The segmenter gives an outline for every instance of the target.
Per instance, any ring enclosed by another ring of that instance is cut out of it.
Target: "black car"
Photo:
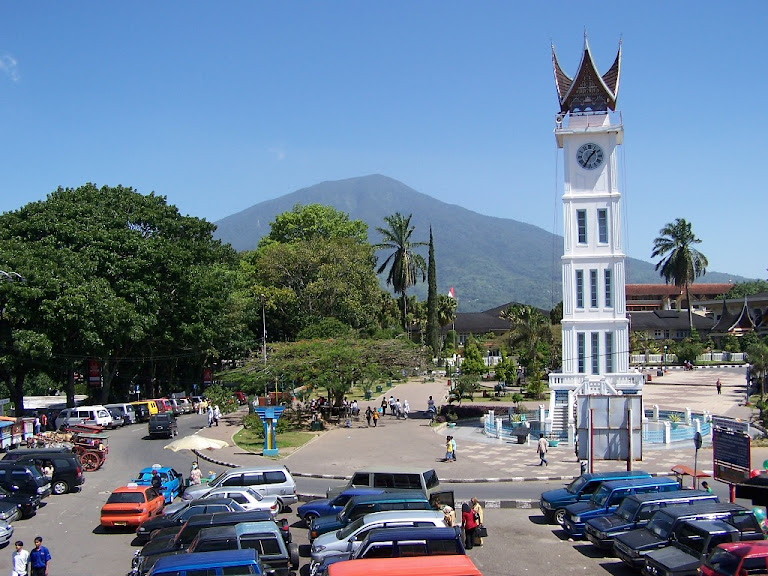
[[[36,512],[41,505],[41,496],[18,491],[9,491],[4,488],[0,487],[0,503],[5,506],[10,505],[17,507],[22,518],[28,518],[35,515]]]
[[[150,416],[148,424],[148,430],[150,438],[160,436],[171,438],[178,434],[177,423],[175,418],[172,413],[166,412],[164,413],[154,414]]]
[[[82,465],[77,454],[68,451],[64,452],[58,451],[46,452],[42,450],[17,450],[16,453],[21,453],[21,457],[14,461],[21,463],[33,464],[41,469],[50,465],[53,469],[53,474],[51,478],[51,490],[53,494],[59,495],[80,490],[80,488],[85,482]]]
[[[154,531],[168,528],[174,526],[179,527],[194,515],[205,514],[211,514],[216,512],[239,511],[244,511],[243,507],[238,503],[230,498],[210,498],[190,501],[184,501],[182,507],[170,514],[164,514],[150,519],[141,524],[136,531],[138,542],[147,542]]]

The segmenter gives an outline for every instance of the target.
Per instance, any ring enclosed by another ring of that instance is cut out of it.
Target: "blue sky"
[[[585,27],[600,72],[608,69],[623,37],[622,74],[618,102],[625,128],[622,183],[628,254],[649,261],[653,239],[664,224],[682,216],[690,221],[713,270],[766,279],[765,223],[768,195],[763,188],[768,129],[765,111],[768,2],[487,2],[426,1],[202,2],[26,2],[10,0],[0,5],[0,212],[44,198],[58,186],[75,187],[89,181],[102,185],[121,184],[164,195],[184,213],[214,221],[258,203],[324,181],[379,173],[395,178],[425,194],[484,214],[513,218],[562,234],[560,157],[552,133],[558,106],[552,74],[550,41],[567,73],[574,75],[580,58]]]

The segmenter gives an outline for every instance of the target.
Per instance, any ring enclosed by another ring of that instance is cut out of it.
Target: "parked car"
[[[334,498],[315,499],[298,506],[297,511],[297,515],[309,525],[316,518],[338,514],[352,497],[373,494],[382,494],[386,489],[368,488],[351,488],[344,491]]]
[[[298,501],[295,482],[286,466],[276,464],[252,467],[240,467],[227,470],[221,473],[213,480],[206,485],[192,486],[186,489],[183,496],[184,499],[195,499],[200,497],[211,489],[226,486],[240,487],[247,486],[257,491],[263,495],[276,495],[280,506],[279,512]]]
[[[607,516],[616,510],[626,497],[635,494],[667,492],[680,492],[680,483],[672,478],[635,478],[636,479],[606,481],[602,483],[589,501],[572,504],[566,507],[566,513],[562,527],[571,538],[584,538],[586,520]]]
[[[597,547],[604,550],[611,550],[615,537],[634,529],[641,528],[647,524],[655,513],[664,508],[671,506],[691,505],[700,502],[719,502],[718,497],[714,494],[701,490],[681,490],[674,492],[639,494],[630,496],[624,500],[615,513],[607,516],[588,519],[585,527],[586,535],[590,542]]]
[[[10,542],[14,532],[14,528],[8,522],[4,521],[0,521],[0,545],[6,546]]]
[[[701,576],[726,576],[768,573],[768,541],[752,541],[721,544],[714,549],[701,567]]]
[[[371,530],[354,553],[344,552],[337,555],[326,556],[321,563],[315,566],[315,572],[310,572],[310,576],[326,576],[330,565],[338,562],[368,558],[390,558],[441,555],[466,555],[462,539],[460,527],[428,527],[426,528],[388,528]]]
[[[386,492],[379,494],[356,496],[350,499],[342,510],[335,516],[324,516],[313,520],[309,527],[309,538],[310,542],[323,534],[336,531],[343,528],[353,521],[367,514],[378,512],[401,510],[430,510],[434,509],[425,495],[420,491],[403,491],[401,492]]]
[[[614,552],[625,564],[638,570],[645,565],[645,555],[654,550],[667,546],[674,537],[679,526],[687,520],[704,519],[720,519],[732,524],[742,532],[741,540],[754,540],[763,538],[762,530],[753,512],[739,505],[724,503],[699,503],[689,506],[673,506],[657,512],[645,527],[628,532],[615,538],[614,545]]]
[[[35,515],[41,504],[42,498],[36,494],[22,493],[17,491],[11,492],[0,486],[0,519],[9,522],[18,519],[14,513],[14,508],[18,513],[19,517],[24,518],[28,518]]]
[[[115,408],[119,410],[123,418],[125,425],[133,424],[138,421],[136,415],[134,405],[130,403],[117,403],[113,404],[108,404],[104,406],[112,413],[111,409]]]
[[[171,527],[179,527],[194,515],[205,514],[211,514],[217,512],[225,512],[244,511],[243,507],[233,500],[228,498],[208,498],[206,499],[183,502],[182,506],[173,513],[164,513],[148,520],[142,523],[136,530],[137,537],[137,541],[141,543],[149,541],[151,535],[154,531]]]
[[[740,531],[732,525],[720,520],[692,520],[683,522],[676,532],[676,537],[669,546],[648,553],[645,557],[645,565],[641,573],[647,576],[696,576],[703,561],[718,544],[740,540]]]
[[[55,420],[56,429],[59,430],[65,427],[77,424],[82,424],[100,426],[106,428],[111,426],[112,417],[106,408],[102,405],[92,405],[90,406],[81,406],[74,408],[66,408],[60,411]]]
[[[277,525],[272,521],[262,521],[260,522],[245,522],[234,525],[206,528],[200,531],[188,548],[188,553],[193,553],[222,550],[255,549],[266,569],[275,571],[275,576],[289,576],[292,570],[299,570],[299,554],[298,547],[294,544],[287,546],[283,540]]]
[[[22,518],[22,514],[21,505],[9,497],[11,495],[1,488],[0,489],[0,522],[10,523]]]
[[[109,428],[116,429],[126,425],[127,424],[124,418],[123,413],[119,408],[113,408],[107,408],[112,418],[112,422]]]
[[[259,576],[265,574],[262,564],[255,550],[250,549],[221,552],[206,552],[193,555],[185,554],[160,558],[151,571],[151,576],[188,576],[204,574],[208,576],[216,576],[232,574],[244,574]]]
[[[419,490],[429,497],[440,495],[442,489],[436,472],[433,468],[426,469],[422,468],[383,466],[375,466],[362,469],[354,473],[346,486],[328,489],[326,496],[332,498],[349,488],[383,488],[389,491],[396,490]],[[441,501],[447,501],[441,497]]]
[[[539,503],[539,508],[547,520],[562,525],[564,521],[566,507],[577,502],[589,500],[600,484],[604,481],[640,478],[651,478],[650,474],[643,471],[630,471],[624,472],[590,473],[584,474],[575,479],[564,488],[542,492]]]
[[[221,512],[210,514],[200,514],[192,516],[181,527],[163,529],[153,533],[150,540],[142,549],[135,552],[132,561],[131,574],[136,575],[148,573],[159,558],[186,550],[197,535],[202,529],[214,526],[233,525],[241,522],[270,520],[271,515],[263,511]],[[284,540],[289,529],[286,522],[284,526],[280,526]]]
[[[21,453],[16,462],[33,464],[42,470],[44,466],[49,465],[53,468],[53,474],[50,480],[52,494],[60,495],[80,490],[85,481],[85,476],[83,472],[83,467],[78,455],[69,451],[59,451],[45,452],[43,448],[38,450],[16,451]]]
[[[155,471],[161,480],[161,485],[160,492],[164,499],[165,504],[171,503],[175,497],[180,496],[183,489],[183,476],[173,468],[154,465],[155,466],[142,468],[133,482],[141,486],[151,486],[153,474]]]
[[[171,438],[177,435],[178,431],[176,419],[172,412],[168,411],[152,415],[150,415],[148,423],[148,431],[150,438],[159,437],[164,437]]]
[[[105,528],[130,527],[137,527],[149,519],[160,514],[164,504],[163,496],[150,487],[133,484],[128,484],[127,486],[119,487],[112,492],[101,510],[100,525]]]
[[[42,499],[48,497],[51,493],[51,489],[50,479],[43,475],[41,471],[37,466],[30,462],[24,463],[4,460],[0,462],[0,486],[9,492],[19,494],[24,494],[30,497],[36,497]]]
[[[274,518],[276,516],[280,508],[277,496],[273,495],[263,495],[250,487],[221,486],[213,489],[204,495],[201,499],[216,498],[229,498],[239,503],[244,510],[266,510],[270,512]]]
[[[414,511],[401,511],[379,512],[361,517],[351,523],[344,528],[335,532],[323,534],[314,540],[311,547],[311,558],[310,571],[316,565],[321,563],[326,556],[348,551],[353,552],[360,546],[363,535],[376,528],[445,526],[444,514],[440,511],[432,510],[418,510]]]

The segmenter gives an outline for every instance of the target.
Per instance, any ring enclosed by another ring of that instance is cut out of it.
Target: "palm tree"
[[[522,347],[530,363],[537,360],[538,347],[540,343],[551,339],[550,320],[535,307],[529,305],[515,304],[500,312],[500,317],[510,322],[511,328],[509,336],[512,347]]]
[[[702,242],[692,233],[691,224],[684,219],[678,218],[672,223],[666,224],[660,231],[660,236],[654,240],[654,247],[651,257],[661,257],[655,268],[665,280],[668,285],[672,281],[676,287],[685,287],[685,294],[688,305],[688,313],[690,330],[693,335],[692,305],[689,294],[689,286],[697,278],[705,274],[708,263],[707,258],[692,246]]]
[[[376,273],[381,273],[389,266],[386,284],[392,286],[396,294],[400,294],[403,302],[402,313],[402,321],[403,327],[407,332],[407,300],[406,295],[407,289],[416,284],[418,272],[422,273],[422,281],[426,280],[427,264],[422,256],[414,252],[414,247],[427,246],[426,242],[412,242],[411,238],[414,228],[410,223],[412,215],[405,217],[398,212],[384,218],[388,228],[375,228],[382,236],[382,242],[373,246],[377,250],[391,250],[392,252],[378,269]]]

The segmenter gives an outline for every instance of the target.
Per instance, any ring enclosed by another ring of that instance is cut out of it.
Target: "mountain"
[[[398,181],[382,175],[371,175],[337,181],[328,181],[258,204],[215,222],[218,227],[215,236],[240,251],[255,249],[261,237],[269,233],[270,224],[278,214],[292,209],[293,205],[317,203],[328,205],[368,224],[370,242],[375,243],[381,239],[375,228],[384,226],[384,217],[400,211],[403,215],[413,214],[411,224],[416,227],[412,239],[428,241],[430,224],[433,228],[439,292],[446,293],[453,285],[461,312],[483,311],[507,302],[515,301],[550,309],[562,299],[560,258],[563,252],[563,238],[538,227],[515,220],[482,215],[456,205],[448,204],[417,191]],[[628,257],[626,266],[628,273],[627,283],[660,283],[660,278],[652,263]],[[707,282],[725,282],[737,278],[732,275],[711,272],[706,275]],[[425,299],[426,287],[426,282],[414,288],[411,292]]]

